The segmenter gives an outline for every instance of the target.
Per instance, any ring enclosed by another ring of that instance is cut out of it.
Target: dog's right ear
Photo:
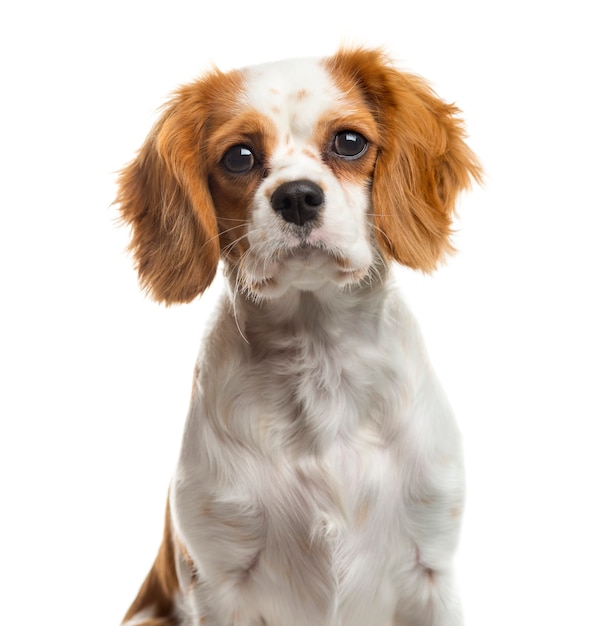
[[[129,250],[133,253],[141,285],[158,301],[168,304],[189,302],[206,289],[214,278],[220,255],[216,215],[208,186],[206,166],[201,159],[202,136],[208,113],[208,107],[202,96],[204,81],[199,81],[178,92],[164,112],[133,161],[122,170],[118,181],[119,189],[116,201],[120,206],[122,220],[132,227],[132,235]]]

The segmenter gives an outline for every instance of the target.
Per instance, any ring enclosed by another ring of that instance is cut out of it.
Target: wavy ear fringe
[[[121,173],[118,181],[119,189],[116,201],[120,206],[122,220],[132,226],[132,237],[129,249],[133,253],[141,285],[158,301],[168,304],[189,302],[206,289],[214,278],[220,255],[216,217],[206,177],[197,161],[199,148],[198,130],[201,126],[201,110],[195,118],[183,112],[185,95],[182,90],[160,119],[135,158]]]
[[[465,134],[457,108],[440,100],[421,78],[395,70],[381,51],[359,49],[340,52],[330,60],[330,67],[335,71],[350,77],[360,88],[379,125],[380,142],[374,174],[372,191],[374,222],[379,246],[386,255],[407,266],[425,271],[432,271],[444,255],[453,251],[450,239],[452,218],[458,193],[470,187],[471,180],[481,182],[482,170],[475,156],[464,142]]]

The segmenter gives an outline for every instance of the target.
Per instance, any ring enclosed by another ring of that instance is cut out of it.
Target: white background
[[[135,154],[169,91],[200,74],[211,62],[227,68],[289,56],[330,54],[343,41],[385,46],[402,67],[426,76],[440,95],[463,109],[473,147],[486,167],[486,185],[462,198],[456,243],[461,252],[431,278],[403,272],[403,289],[422,323],[433,360],[451,398],[465,438],[469,491],[467,513],[457,566],[468,626],[598,625],[599,491],[598,417],[597,182],[599,165],[597,21],[591,1],[365,1],[233,2],[71,2],[5,2],[0,15],[0,273],[0,414],[0,621],[4,624],[116,625],[136,593],[159,544],[167,486],[177,455],[200,332],[212,294],[190,306],[163,308],[141,296],[126,248],[127,233],[115,225],[115,172]]]

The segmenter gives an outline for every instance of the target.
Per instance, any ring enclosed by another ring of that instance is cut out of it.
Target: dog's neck
[[[227,271],[231,309],[242,329],[251,333],[259,330],[262,340],[272,332],[300,332],[304,330],[312,332],[316,329],[337,329],[351,333],[352,325],[363,323],[365,317],[376,324],[376,312],[382,310],[382,300],[385,296],[389,269],[388,264],[381,259],[372,268],[369,274],[358,283],[351,286],[340,287],[331,282],[312,290],[290,286],[281,296],[274,298],[258,298],[251,294],[241,292],[236,288],[239,284],[234,274]]]
[[[237,283],[232,278],[223,323],[227,330],[227,340],[234,343],[236,358],[244,362],[243,377],[262,381],[276,405],[288,419],[279,419],[272,424],[273,436],[272,449],[279,449],[283,440],[290,454],[311,455],[327,450],[337,441],[353,437],[361,429],[375,429],[384,440],[394,437],[394,431],[387,417],[393,413],[387,405],[396,401],[394,394],[396,343],[389,335],[389,299],[394,298],[387,276],[389,270],[385,262],[373,269],[370,276],[350,287],[341,287],[331,283],[310,291],[290,287],[279,298],[258,300],[233,289]],[[380,407],[375,418],[385,421],[377,426],[370,424],[371,406]]]

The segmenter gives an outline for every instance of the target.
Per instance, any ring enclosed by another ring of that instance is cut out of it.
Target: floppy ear
[[[372,200],[377,240],[384,253],[405,265],[427,271],[432,270],[443,255],[453,250],[450,240],[452,215],[458,193],[470,186],[471,179],[480,181],[482,172],[476,158],[464,141],[465,133],[456,107],[440,100],[421,78],[394,69],[380,50],[360,50],[341,52],[333,58],[334,66],[341,68],[357,81],[379,125],[379,143],[372,188]]]
[[[159,120],[135,158],[120,174],[117,200],[123,221],[132,226],[132,237],[129,249],[133,253],[141,284],[155,299],[168,304],[191,301],[211,283],[216,271],[220,254],[216,218],[207,180],[207,174],[199,158],[201,129],[207,115],[204,107],[190,102],[192,87],[181,90]]]

